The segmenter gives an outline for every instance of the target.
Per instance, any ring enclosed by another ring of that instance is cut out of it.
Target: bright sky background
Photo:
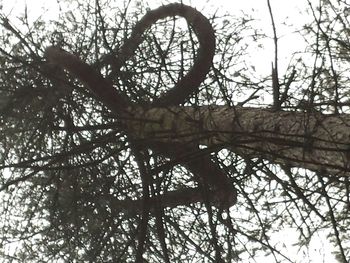
[[[274,12],[274,17],[277,27],[277,31],[279,38],[279,60],[280,72],[283,74],[293,51],[300,50],[303,44],[300,37],[296,34],[292,34],[292,29],[280,24],[285,22],[299,28],[304,22],[312,20],[312,17],[304,16],[300,15],[300,11],[303,11],[307,5],[307,0],[271,0],[272,9]],[[235,0],[184,0],[183,2],[196,8],[206,14],[211,14],[218,10],[224,12],[226,11],[236,16],[240,16],[244,13],[254,12],[254,18],[258,20],[259,27],[263,27],[268,35],[272,36],[272,28],[266,0],[245,0],[241,1]],[[0,11],[7,15],[16,16],[24,13],[26,2],[29,19],[32,15],[34,21],[37,16],[45,14],[49,19],[56,19],[58,10],[57,5],[57,0],[0,0]],[[323,235],[318,238],[311,240],[311,247],[308,252],[304,249],[298,252],[297,248],[287,245],[288,255],[298,263],[317,263],[321,262],[336,263],[334,257],[330,251],[331,249],[329,243]],[[258,55],[255,63],[256,69],[268,74],[266,70],[270,71],[271,63],[273,60],[273,44],[272,39],[264,43],[266,50]],[[292,229],[286,229],[276,234],[276,239],[289,240],[290,245],[296,241],[296,230]],[[257,263],[272,262],[270,258],[263,257],[255,259]],[[154,8],[158,6],[160,1],[151,1],[150,7]],[[122,2],[124,0],[114,0]]]

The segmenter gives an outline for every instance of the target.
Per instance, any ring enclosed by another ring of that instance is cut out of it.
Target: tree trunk
[[[316,112],[276,111],[268,109],[219,106],[185,107],[177,107],[144,109],[140,108],[128,109],[132,114],[132,118],[127,118],[124,123],[130,133],[136,140],[150,142],[178,142],[187,144],[191,142],[196,142],[214,150],[225,148],[241,156],[252,158],[264,158],[273,163],[294,167],[299,167],[335,175],[349,173],[350,143],[350,115],[326,115]]]

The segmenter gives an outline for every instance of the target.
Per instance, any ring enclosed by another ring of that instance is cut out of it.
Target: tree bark
[[[335,175],[349,174],[350,142],[350,115],[343,114],[339,115],[327,115],[316,112],[276,111],[269,109],[219,106],[215,106],[154,108],[149,109],[137,108],[128,109],[128,113],[132,112],[132,118],[124,121],[124,125],[136,140],[155,143],[161,143],[178,142],[184,144],[197,142],[214,150],[225,148],[241,156],[252,158],[263,158],[273,163],[294,167],[299,167]]]

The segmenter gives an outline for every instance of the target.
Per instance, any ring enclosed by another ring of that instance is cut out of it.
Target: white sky
[[[292,29],[282,25],[283,22],[299,27],[303,24],[305,18],[301,19],[299,13],[306,5],[307,0],[270,0],[274,14],[275,21],[278,26],[277,31],[279,38],[279,52],[280,56],[279,61],[279,67],[280,73],[284,72],[290,60],[290,54],[294,51],[301,49],[302,42],[300,38],[297,34],[291,34]],[[247,13],[254,11],[254,17],[257,21],[257,26],[262,27],[266,33],[272,36],[272,32],[271,23],[266,2],[266,0],[245,0],[241,1],[229,0],[183,0],[183,2],[196,8],[206,14],[211,14],[218,10],[222,12],[229,12],[237,17],[242,16],[242,12]],[[55,19],[59,11],[57,3],[60,0],[0,0],[0,6],[3,5],[3,13],[13,16],[17,16],[24,13],[27,2],[27,7],[28,17],[34,21],[36,17],[44,14],[49,19]],[[263,53],[260,49],[257,55],[261,58],[266,58],[265,60],[261,59],[257,60],[254,65],[259,73],[270,74],[274,48],[272,40],[270,41],[263,42],[265,49]],[[150,7],[155,9],[162,2],[168,3],[172,1],[148,0]],[[125,0],[114,0],[121,3]],[[283,57],[282,54],[289,54]],[[300,41],[295,41],[298,37]]]
[[[307,0],[271,0],[278,36],[281,37],[279,41],[279,50],[280,56],[279,60],[280,72],[283,73],[290,59],[291,53],[301,47],[302,43],[296,34],[292,34],[291,29],[280,24],[284,22],[299,27],[307,20],[311,20],[311,17],[301,16],[299,12],[303,10],[307,5]],[[263,26],[267,33],[272,36],[272,28],[267,6],[267,1],[263,0],[245,0],[241,1],[235,0],[184,0],[183,2],[200,10],[205,14],[209,14],[214,12],[218,9],[221,11],[226,11],[236,16],[240,16],[243,10],[244,13],[254,12],[254,18],[259,20],[259,26]],[[325,235],[311,241],[311,248],[307,251],[303,250],[299,251],[290,245],[296,241],[296,231],[293,229],[286,229],[276,234],[276,239],[289,240],[287,247],[288,252],[287,255],[298,263],[317,263],[322,262],[333,263],[337,262],[331,252],[331,248],[328,241],[326,240]],[[27,3],[28,13],[29,17],[33,16],[34,21],[36,16],[44,14],[51,19],[57,17],[58,8],[57,7],[57,0],[0,0],[0,12],[8,15],[15,16],[24,13],[25,3]],[[273,40],[264,43],[266,50],[259,54],[256,64],[257,71],[270,70],[273,59]],[[272,262],[270,258],[263,257],[255,259],[257,263]],[[152,3],[150,7],[154,8],[158,6],[160,1],[147,1]]]

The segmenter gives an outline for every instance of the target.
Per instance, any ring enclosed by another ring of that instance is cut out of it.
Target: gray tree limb
[[[189,107],[154,108],[145,110],[141,108],[130,110],[128,112],[134,112],[133,120],[127,120],[125,124],[136,139],[164,143],[168,142],[189,143],[197,142],[212,149],[225,148],[230,150],[239,155],[251,158],[263,158],[277,164],[303,168],[335,175],[349,174],[350,142],[350,115],[343,114],[339,115],[326,115],[318,112],[274,111],[269,109],[215,106]]]

